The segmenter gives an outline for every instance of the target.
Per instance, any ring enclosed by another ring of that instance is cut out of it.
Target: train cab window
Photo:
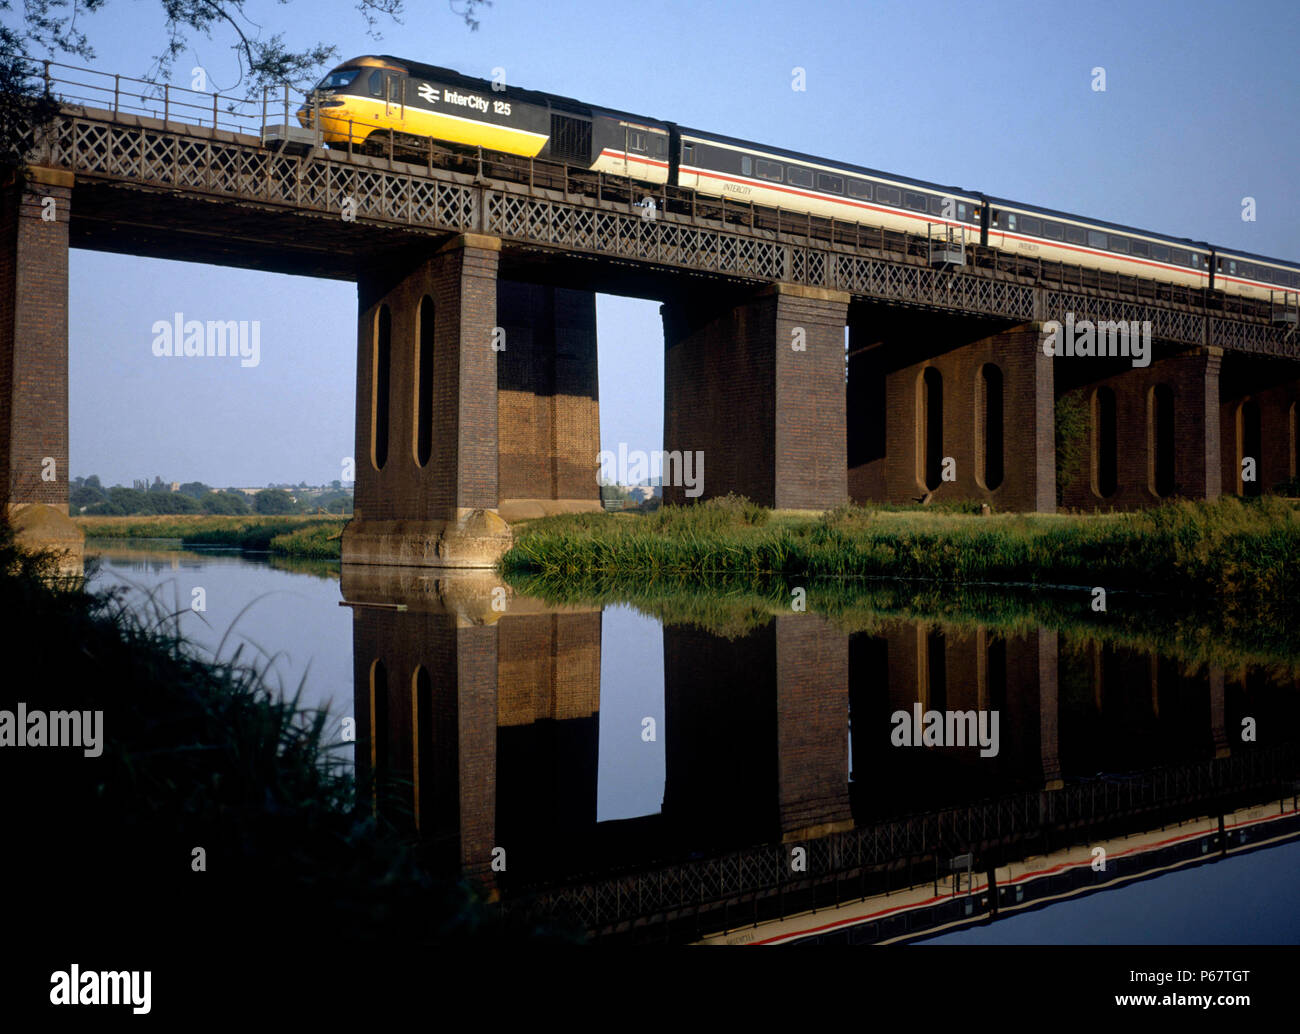
[[[1070,243],[1077,244],[1081,244],[1085,243],[1085,230],[1081,227],[1070,225],[1065,226],[1065,238]]]
[[[757,174],[759,178],[766,180],[777,182],[781,182],[784,177],[784,169],[781,164],[760,159],[756,163]]]
[[[1150,246],[1148,242],[1139,240],[1132,240],[1132,255],[1144,258],[1149,257],[1150,251]]]
[[[877,185],[876,190],[876,196],[877,200],[895,206],[901,205],[901,192],[898,188],[882,185]]]
[[[748,177],[753,177],[753,157],[746,155],[741,157],[741,174]]]
[[[825,192],[843,194],[843,181],[842,177],[830,174],[823,173],[819,173],[817,177],[817,185],[819,190]]]
[[[356,68],[332,71],[320,83],[317,88],[323,90],[340,88],[348,85],[356,79],[360,70]]]
[[[377,69],[370,74],[368,81],[368,88],[369,92],[372,96],[382,98],[384,95],[384,76],[381,70]]]
[[[865,181],[850,179],[848,182],[848,193],[854,197],[866,200],[872,200],[872,184]]]
[[[788,182],[794,185],[812,188],[814,176],[812,170],[794,166],[788,166],[787,173]]]
[[[1109,235],[1109,244],[1110,250],[1119,253],[1125,254],[1129,253],[1129,242],[1127,238],[1121,237],[1114,235]]]
[[[1099,231],[1089,230],[1087,233],[1087,242],[1089,247],[1100,249],[1105,249],[1107,246],[1107,241],[1106,234]]]
[[[1163,245],[1153,244],[1151,249],[1153,258],[1158,261],[1163,262],[1169,261],[1170,255],[1169,248]]]
[[[1062,240],[1064,228],[1063,225],[1053,221],[1047,220],[1043,220],[1043,236],[1053,239]]]
[[[1037,217],[1023,216],[1020,222],[1022,232],[1028,235],[1035,236],[1041,236],[1041,222]]]
[[[904,192],[904,203],[907,208],[917,211],[926,211],[926,198],[921,194],[910,192]]]

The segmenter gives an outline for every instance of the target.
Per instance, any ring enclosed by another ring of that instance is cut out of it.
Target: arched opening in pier
[[[1117,425],[1115,392],[1110,388],[1102,385],[1092,395],[1092,485],[1094,493],[1101,498],[1111,498],[1117,489]]]
[[[1253,400],[1246,400],[1238,406],[1236,417],[1237,462],[1237,493],[1246,497],[1258,497],[1262,491],[1263,474],[1261,412],[1258,403]]]
[[[373,386],[372,407],[372,462],[376,470],[382,470],[387,463],[390,422],[390,392],[392,365],[391,332],[392,320],[388,305],[381,305],[374,318],[373,339],[373,363],[372,382]]]
[[[413,436],[416,463],[422,468],[428,465],[432,448],[434,360],[435,307],[431,298],[425,296],[420,303],[417,320],[418,324],[415,363],[416,372],[415,383],[416,398],[415,403],[416,423]]]
[[[943,457],[943,399],[942,376],[936,367],[926,367],[922,375],[918,401],[918,425],[923,437],[920,453],[922,482],[928,490],[933,491],[941,485]]]
[[[1004,433],[1003,376],[999,367],[991,363],[986,363],[979,370],[976,385],[976,402],[977,482],[988,491],[996,490],[1002,483],[1004,476]]]
[[[1168,385],[1160,384],[1152,388],[1148,397],[1149,486],[1152,493],[1162,498],[1171,495],[1175,488],[1174,398],[1172,389]]]

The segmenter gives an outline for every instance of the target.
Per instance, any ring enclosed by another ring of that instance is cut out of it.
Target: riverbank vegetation
[[[1176,502],[1134,513],[1075,515],[976,515],[931,507],[906,509],[848,505],[818,516],[776,514],[741,498],[727,497],[691,507],[665,507],[651,515],[574,514],[533,520],[517,530],[515,545],[502,561],[505,572],[569,577],[599,575],[637,578],[713,579],[720,575],[775,575],[818,580],[851,577],[901,578],[939,583],[1103,587],[1206,597],[1300,600],[1300,510],[1288,500],[1270,497],[1252,501]]]
[[[146,539],[175,539],[187,546],[226,546],[243,550],[317,559],[339,559],[341,555],[340,537],[348,518],[339,516],[284,515],[280,516],[204,516],[178,515],[176,516],[78,517],[73,520],[89,538]]]

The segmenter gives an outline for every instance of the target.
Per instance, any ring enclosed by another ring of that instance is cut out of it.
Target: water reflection
[[[855,623],[813,613],[746,613],[711,622],[668,622],[580,603],[551,604],[515,593],[494,575],[344,566],[340,587],[352,610],[359,775],[377,810],[416,833],[434,866],[482,882],[510,908],[575,917],[595,935],[628,939],[760,939],[742,926],[799,938],[821,927],[799,914],[828,908],[865,940],[895,940],[1031,904],[1034,900],[1144,873],[1142,866],[1191,864],[1252,845],[1295,835],[1297,679],[1287,664],[1195,663],[1135,639],[1091,634],[1077,625],[880,615]],[[1098,843],[1119,854],[1108,871],[1089,867]],[[996,716],[996,739],[976,743],[979,716]],[[661,641],[662,675],[646,658],[647,645]],[[866,919],[883,900],[892,925]],[[1031,855],[1055,859],[1045,870],[1027,865]],[[639,803],[602,809],[604,800]]]

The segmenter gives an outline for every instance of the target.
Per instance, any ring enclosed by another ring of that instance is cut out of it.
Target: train
[[[928,233],[936,226],[997,250],[1257,299],[1280,299],[1291,306],[1300,287],[1300,264],[1122,225],[769,146],[471,76],[449,69],[385,55],[368,55],[347,60],[326,74],[296,115],[303,126],[320,129],[324,142],[332,147],[362,145],[377,132],[560,162],[650,185],[692,188],[701,197],[731,200],[884,229]]]

